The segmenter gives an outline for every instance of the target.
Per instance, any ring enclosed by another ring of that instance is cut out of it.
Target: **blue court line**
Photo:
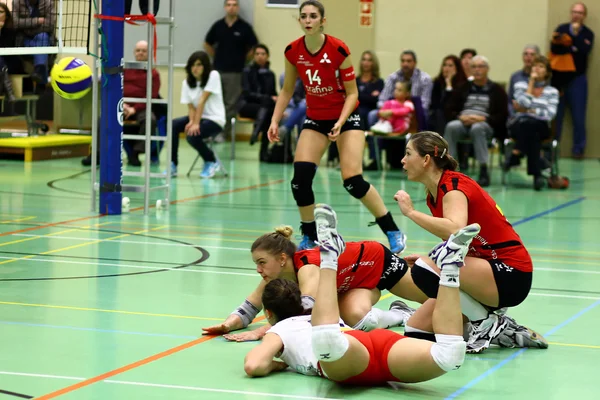
[[[456,391],[445,398],[445,400],[455,399],[466,391],[510,362],[515,359],[527,350],[527,348],[523,348],[512,354],[490,369],[473,379]],[[577,319],[600,304],[600,299],[550,330],[544,336],[549,336],[555,333],[559,330]]]
[[[159,334],[140,332],[136,332],[116,330],[77,327],[57,325],[40,324],[32,323],[19,322],[9,321],[0,321],[0,324],[11,325],[15,325],[35,327],[39,327],[59,329],[63,329],[83,331],[87,331],[103,333],[108,333],[123,334],[136,335],[156,337],[164,337],[180,339],[197,339],[197,336],[186,336],[166,334]]]
[[[517,226],[521,224],[525,223],[551,213],[578,203],[586,199],[582,196],[578,198],[562,204],[542,212],[537,213],[512,223],[512,226]]]

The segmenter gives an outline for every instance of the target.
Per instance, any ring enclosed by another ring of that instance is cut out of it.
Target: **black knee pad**
[[[411,269],[411,274],[413,281],[418,288],[430,298],[437,298],[438,291],[439,287],[439,282],[440,276],[427,266],[426,263],[419,259],[414,265]]]
[[[312,183],[316,173],[317,165],[309,162],[294,162],[294,174],[291,185],[293,196],[298,206],[303,207],[311,205],[315,203],[314,193],[312,189]]]
[[[345,189],[355,198],[360,199],[364,197],[367,193],[371,186],[368,182],[364,180],[363,176],[362,175],[357,175],[344,180],[343,184]]]

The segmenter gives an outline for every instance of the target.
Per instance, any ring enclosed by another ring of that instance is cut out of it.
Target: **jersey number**
[[[313,85],[316,81],[317,85],[321,85],[321,79],[318,75],[318,70],[310,71],[312,70],[308,69],[306,71],[306,76],[307,74],[309,80],[309,84],[312,85]]]

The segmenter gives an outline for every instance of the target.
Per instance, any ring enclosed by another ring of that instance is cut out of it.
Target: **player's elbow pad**
[[[433,359],[441,369],[447,372],[458,369],[464,362],[466,350],[466,343],[462,336],[451,335],[435,334],[436,342],[433,344],[430,351]]]

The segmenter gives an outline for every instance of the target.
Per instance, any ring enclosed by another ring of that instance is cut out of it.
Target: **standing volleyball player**
[[[279,141],[278,127],[284,111],[292,96],[297,76],[302,79],[306,91],[307,114],[296,150],[294,165],[294,174],[291,184],[293,196],[299,208],[303,238],[298,250],[314,247],[317,239],[314,211],[315,198],[312,187],[318,164],[331,141],[337,141],[340,155],[340,167],[345,189],[354,197],[360,200],[375,217],[377,223],[388,238],[392,252],[398,254],[405,249],[406,236],[400,231],[376,189],[362,177],[362,166],[365,138],[363,126],[358,110],[358,91],[349,49],[343,41],[322,32],[325,21],[325,9],[319,1],[309,0],[301,4],[299,22],[305,35],[289,44],[285,50],[285,80],[277,102],[268,133],[270,141]]]

